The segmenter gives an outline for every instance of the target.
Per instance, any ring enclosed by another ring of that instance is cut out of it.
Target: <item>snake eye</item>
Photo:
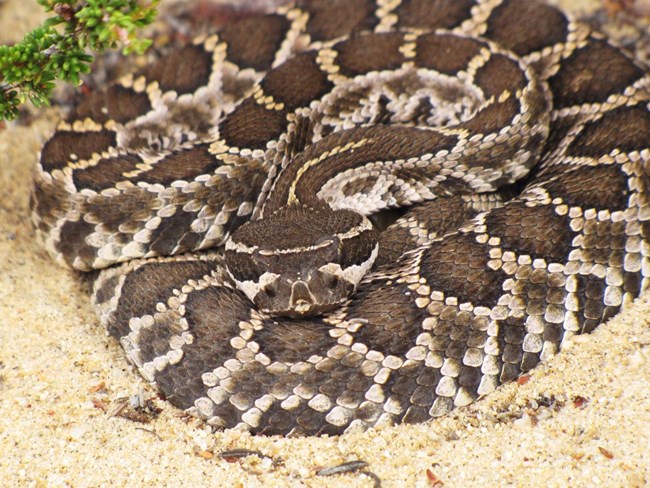
[[[274,298],[276,296],[276,292],[274,287],[270,286],[267,286],[263,288],[263,292],[270,298]]]
[[[333,290],[334,289],[339,285],[339,278],[335,276],[334,276],[327,280],[326,285],[328,288]]]

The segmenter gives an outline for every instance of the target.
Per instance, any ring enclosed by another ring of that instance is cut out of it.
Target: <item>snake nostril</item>
[[[270,286],[265,286],[267,287],[263,288],[263,292],[270,298],[274,298],[276,296],[276,292],[275,288]]]

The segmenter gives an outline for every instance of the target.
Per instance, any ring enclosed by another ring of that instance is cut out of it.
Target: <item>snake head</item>
[[[300,206],[290,206],[275,212],[267,217],[246,223],[236,230],[225,244],[225,256],[228,272],[238,287],[255,305],[259,311],[275,316],[302,317],[314,316],[332,310],[347,300],[374,262],[378,252],[377,231],[366,217],[350,210],[333,210],[328,207],[315,208]]]

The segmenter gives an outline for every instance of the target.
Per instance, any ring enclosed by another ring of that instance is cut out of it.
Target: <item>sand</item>
[[[650,484],[650,388],[650,304],[647,296],[589,336],[578,338],[561,353],[534,371],[527,382],[509,384],[481,401],[428,424],[385,428],[333,438],[265,438],[234,431],[212,433],[209,428],[156,398],[153,402],[162,412],[146,424],[111,414],[122,398],[136,394],[141,387],[147,396],[155,393],[127,363],[120,347],[99,325],[90,306],[86,288],[74,274],[55,265],[34,240],[28,208],[31,172],[38,150],[55,125],[56,109],[40,112],[37,118],[8,124],[0,130],[0,387],[0,486],[251,486],[347,486],[406,486],[434,487],[436,478],[447,487],[470,486],[589,486],[632,487]],[[0,42],[10,42],[39,20],[35,1],[11,1],[0,4]],[[363,470],[325,477],[316,474],[321,468],[355,460],[367,462]],[[237,448],[259,451],[260,456],[223,460],[220,453]]]

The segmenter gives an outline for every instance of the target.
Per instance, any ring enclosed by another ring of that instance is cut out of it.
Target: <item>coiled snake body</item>
[[[84,272],[100,268],[92,298],[101,321],[124,347],[130,360],[174,405],[205,418],[211,425],[269,434],[334,434],[383,423],[424,421],[471,402],[555,354],[567,338],[593,329],[647,289],[650,272],[650,78],[647,68],[599,34],[543,3],[521,0],[307,0],[269,14],[244,18],[82,98],[41,151],[32,202],[37,233],[58,262]],[[366,219],[392,207],[404,210],[399,219],[381,233]]]

